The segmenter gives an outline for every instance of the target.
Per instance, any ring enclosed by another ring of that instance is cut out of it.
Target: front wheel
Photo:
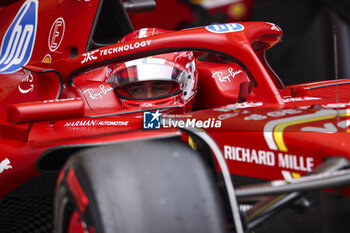
[[[142,141],[88,149],[80,152],[70,158],[63,169],[57,187],[55,199],[55,233],[71,232],[126,233],[143,232],[147,233],[164,232],[209,232],[226,232],[222,204],[219,200],[217,187],[214,182],[211,171],[205,164],[201,156],[179,140],[162,140]]]

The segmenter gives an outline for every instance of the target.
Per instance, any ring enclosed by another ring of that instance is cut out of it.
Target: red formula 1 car
[[[147,28],[134,31],[127,14],[128,9],[148,8],[154,5],[153,1],[81,0],[68,1],[11,0],[1,2],[0,97],[1,104],[0,127],[0,232],[9,232],[232,232],[347,232],[349,211],[349,142],[348,125],[350,80],[340,80],[285,86],[269,66],[265,57],[266,50],[281,41],[282,30],[273,23],[261,22],[227,23],[176,31]]]

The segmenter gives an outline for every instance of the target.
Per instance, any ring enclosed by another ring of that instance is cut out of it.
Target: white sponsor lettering
[[[154,105],[151,103],[141,103],[141,107],[151,107]]]
[[[66,127],[71,126],[69,127],[85,126],[96,126],[98,122],[97,120],[83,120],[79,121],[67,122],[64,126]]]
[[[261,150],[257,150],[253,149],[238,147],[229,146],[225,145],[224,148],[224,153],[225,159],[238,161],[243,162],[252,163],[269,166],[274,166],[275,164],[275,157],[273,152],[269,152]]]
[[[229,67],[231,68],[228,68],[228,73],[227,75],[223,75],[223,72],[219,71],[214,73],[212,76],[212,78],[216,78],[222,83],[231,82],[231,77],[233,80],[237,74],[242,73],[242,70],[234,71],[233,72],[233,68]]]
[[[67,101],[78,100],[82,98],[67,98],[65,99],[56,99],[48,100],[44,100],[43,103],[48,103],[61,102],[65,102]]]
[[[100,52],[98,54],[101,56],[116,54],[120,52],[137,49],[137,48],[149,46],[150,45],[152,40],[144,40],[146,41],[136,42],[134,43],[121,46],[119,46],[112,48],[97,50],[90,52],[85,53],[83,54],[84,58],[82,62],[81,63],[83,64],[89,61],[98,59],[98,58],[95,54],[96,52]]]
[[[311,172],[314,165],[314,159],[311,157],[307,157],[292,155],[280,153],[278,155],[278,159],[279,163],[278,166],[282,168],[291,169],[300,171]]]
[[[130,121],[109,121],[91,120],[83,120],[79,121],[72,121],[68,122],[63,126],[68,127],[81,127],[102,126],[128,126],[129,122]]]
[[[222,107],[213,109],[215,111],[227,112],[232,111],[239,109],[241,109],[253,107],[261,106],[264,104],[261,102],[256,102],[258,103],[250,102],[246,102],[242,103],[232,104]]]
[[[271,27],[270,29],[273,30],[277,31],[281,31],[281,30],[276,24],[272,23],[266,23],[272,26]]]
[[[34,87],[34,84],[30,84],[29,87],[23,88],[25,87],[21,87],[21,83],[22,85],[26,83],[31,83],[35,80],[34,79],[30,71],[26,70],[25,71],[25,76],[20,84],[18,84],[18,89],[22,94],[26,94],[33,91]]]
[[[267,166],[277,166],[281,168],[294,170],[301,171],[310,172],[314,166],[314,158],[294,155],[282,153],[278,153],[277,157],[273,151],[257,150],[256,149],[239,147],[224,145],[224,155],[226,160],[229,160],[255,164]]]
[[[290,97],[286,97],[288,98],[284,98],[283,101],[284,102],[286,103],[291,102],[306,101],[316,100],[320,100],[322,98],[314,97],[296,97],[294,98]]]
[[[93,55],[99,51],[100,50],[97,50],[93,51],[82,54],[84,56],[84,60],[80,63],[83,64],[89,61],[96,60],[97,58],[97,56]]]
[[[127,126],[129,122],[130,121],[99,121],[98,124],[100,126]]]
[[[329,103],[331,104],[323,105],[322,106],[322,107],[327,108],[344,108],[350,105],[350,103]]]
[[[113,88],[110,88],[112,87],[106,89],[104,85],[102,85],[104,84],[100,85],[100,90],[99,92],[95,92],[95,90],[91,88],[90,89],[86,89],[83,93],[85,94],[88,93],[88,96],[93,100],[103,99],[103,95],[104,97],[108,92],[113,90]]]
[[[289,115],[297,114],[302,112],[301,110],[293,109],[284,109],[280,111],[276,111],[268,112],[267,115],[273,117],[278,117],[282,116]]]
[[[149,46],[151,42],[151,40],[145,40],[147,41],[137,42],[136,42],[132,44],[122,46],[106,49],[100,50],[100,56],[106,55],[115,54],[119,52],[125,51],[132,50],[136,48],[142,47]]]
[[[244,120],[256,120],[254,121],[259,120],[263,120],[267,118],[266,116],[259,114],[251,114],[251,115],[244,118]]]
[[[53,51],[57,50],[61,43],[63,39],[65,30],[65,23],[64,19],[60,17],[61,18],[56,19],[52,26],[50,30],[48,41],[48,45],[50,50]]]
[[[231,113],[227,113],[219,115],[218,118],[220,120],[224,120],[235,117],[241,113],[238,111],[237,112]]]
[[[244,120],[263,120],[267,118],[268,117],[266,116],[275,117],[279,117],[287,115],[291,115],[301,113],[303,112],[301,110],[293,109],[283,109],[285,110],[278,111],[274,111],[266,113],[267,116],[264,115],[258,114],[251,114],[251,115],[244,118]]]
[[[5,170],[12,169],[12,166],[10,164],[10,160],[7,158],[5,159],[1,162],[0,163],[0,173],[3,173],[4,171]]]

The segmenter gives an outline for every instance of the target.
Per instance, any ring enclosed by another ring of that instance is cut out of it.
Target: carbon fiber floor
[[[0,202],[0,233],[52,233],[53,227],[53,211],[54,193],[58,172],[48,172],[42,174],[35,178],[21,185],[4,197]]]
[[[4,198],[0,203],[0,233],[51,233],[53,228],[53,196],[45,195],[9,195]]]

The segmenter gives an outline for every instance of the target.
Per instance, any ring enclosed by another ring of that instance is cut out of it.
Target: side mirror
[[[68,99],[50,100],[31,102],[16,104],[11,105],[7,107],[7,119],[9,123],[16,124],[29,123],[34,122],[47,121],[68,119],[84,117],[84,102],[80,97],[75,99]]]

